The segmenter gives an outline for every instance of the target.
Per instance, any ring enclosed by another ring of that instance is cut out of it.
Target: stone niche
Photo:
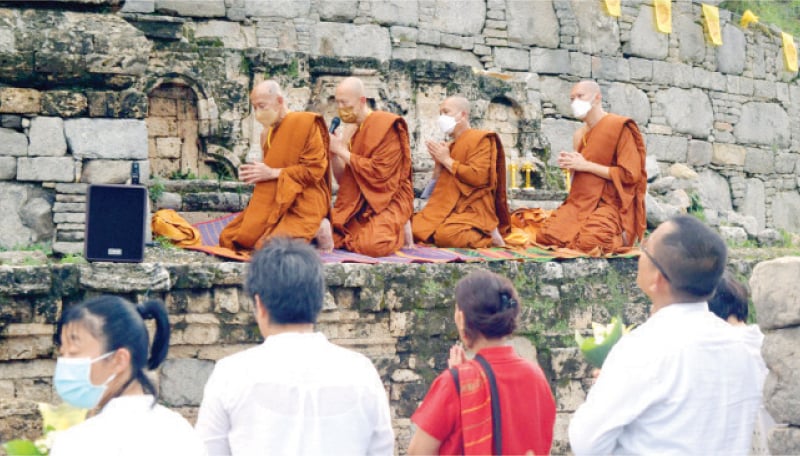
[[[148,93],[148,113],[146,118],[148,134],[148,157],[150,161],[152,176],[167,177],[213,175],[213,172],[203,158],[202,144],[198,132],[198,118],[197,97],[191,87],[177,83],[163,83]]]

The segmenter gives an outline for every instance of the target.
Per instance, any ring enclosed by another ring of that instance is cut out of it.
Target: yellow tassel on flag
[[[751,23],[758,23],[759,17],[755,15],[752,11],[748,9],[744,12],[740,21],[740,26],[744,28],[748,28]]]
[[[615,17],[621,17],[621,0],[604,0],[604,4],[606,11],[610,16]]]
[[[668,34],[672,32],[671,11],[671,0],[654,0],[654,10],[656,18],[656,27],[659,32]]]
[[[723,44],[720,26],[719,15],[719,11],[718,7],[705,4],[702,4],[702,8],[704,19],[705,28],[709,39],[713,45],[720,46]]]
[[[794,72],[798,72],[798,59],[797,48],[795,47],[794,40],[792,35],[781,31],[784,61],[787,71]]]

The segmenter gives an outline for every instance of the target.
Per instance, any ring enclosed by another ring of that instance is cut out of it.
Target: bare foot
[[[332,251],[334,246],[333,243],[332,231],[331,227],[330,222],[327,218],[323,218],[320,224],[320,227],[315,235],[315,239],[317,243],[317,249],[324,253],[328,253]]]
[[[498,228],[495,228],[491,233],[492,242],[492,246],[497,247],[504,247],[505,243],[503,238],[500,234]]]
[[[414,248],[415,246],[413,241],[413,237],[410,219],[404,226],[403,232],[404,234],[404,248]]]

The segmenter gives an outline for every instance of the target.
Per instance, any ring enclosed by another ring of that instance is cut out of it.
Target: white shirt
[[[225,358],[218,362],[206,385],[196,427],[203,438],[211,456],[224,455],[393,455],[394,439],[387,395],[377,371],[368,358],[358,353],[331,344],[322,333],[285,333],[270,336],[260,345]]]
[[[205,456],[206,451],[199,436],[182,416],[158,404],[152,406],[154,399],[152,395],[128,395],[113,399],[104,407],[100,413],[80,424],[57,434],[50,456],[171,456],[178,455]]]
[[[604,364],[596,383],[589,392],[585,403],[578,408],[569,425],[570,443],[575,455],[633,454],[684,455],[745,455],[749,452],[756,412],[759,407],[762,377],[757,358],[744,342],[742,333],[709,311],[706,302],[686,304],[673,304],[660,309],[641,326],[622,338],[612,350]]]

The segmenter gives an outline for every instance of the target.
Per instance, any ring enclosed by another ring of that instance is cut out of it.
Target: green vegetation
[[[151,184],[149,187],[149,197],[152,203],[154,204],[158,201],[165,191],[165,185],[161,179],[157,176],[151,176]]]
[[[700,199],[699,194],[691,190],[689,193],[691,203],[687,211],[687,213],[694,216],[700,220],[706,223],[706,217],[704,212],[704,208]]]
[[[177,170],[172,172],[169,176],[170,179],[175,180],[193,180],[198,178],[191,170]]]
[[[167,249],[176,249],[177,247],[173,244],[172,240],[167,237],[163,236],[157,236],[154,238],[154,242],[158,244],[160,248]]]
[[[83,264],[88,262],[82,255],[78,254],[67,254],[58,262],[61,264]]]
[[[31,245],[17,245],[11,248],[8,248],[0,246],[0,252],[13,251],[39,251],[43,253],[48,256],[53,255],[51,243],[36,243]]]
[[[773,24],[780,28],[784,32],[790,33],[796,37],[800,37],[800,0],[726,0],[720,3],[720,7],[731,11],[740,16],[746,10],[751,10],[759,19],[759,24]],[[740,17],[734,17],[737,23]]]

